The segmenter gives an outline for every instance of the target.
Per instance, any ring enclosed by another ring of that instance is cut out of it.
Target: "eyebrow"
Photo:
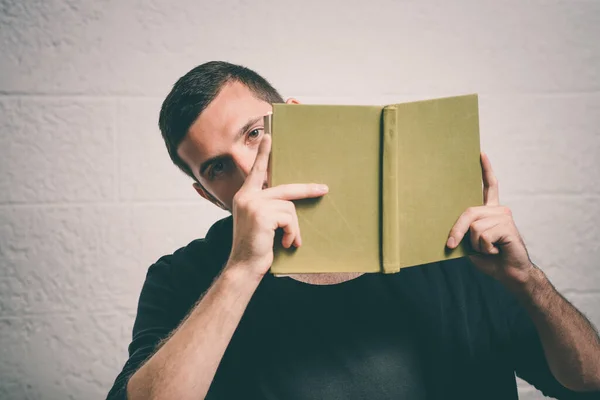
[[[200,164],[199,172],[200,176],[204,176],[205,170],[212,164],[226,157],[222,154],[210,158],[202,163]],[[238,132],[235,139],[236,140],[245,134],[246,131],[259,121],[263,119],[263,116],[253,118],[249,119],[244,125]]]

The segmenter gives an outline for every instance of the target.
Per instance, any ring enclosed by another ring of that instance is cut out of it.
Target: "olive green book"
[[[321,198],[295,201],[303,245],[286,249],[276,240],[271,272],[275,274],[345,272],[395,273],[403,268],[465,256],[471,251],[467,235],[456,249],[451,250],[446,247],[448,234],[458,217],[469,207],[483,204],[481,175],[478,100],[477,95],[460,96],[380,106],[273,104],[273,113],[265,118],[265,130],[272,135],[272,147],[269,166],[270,187],[290,183],[323,183],[329,185],[329,192]]]

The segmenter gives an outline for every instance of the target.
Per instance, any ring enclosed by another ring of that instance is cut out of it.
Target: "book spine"
[[[382,131],[383,137],[382,176],[382,265],[383,273],[394,273],[400,271],[400,243],[399,220],[399,174],[398,167],[399,145],[397,118],[397,106],[386,106],[383,110],[383,127]]]

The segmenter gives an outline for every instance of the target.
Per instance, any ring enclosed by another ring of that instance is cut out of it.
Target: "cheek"
[[[240,177],[234,176],[225,181],[218,182],[218,183],[211,186],[211,191],[217,199],[231,209],[232,204],[234,196],[241,187],[244,181]]]

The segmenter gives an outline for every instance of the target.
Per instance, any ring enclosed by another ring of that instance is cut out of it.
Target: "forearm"
[[[259,282],[247,278],[242,265],[231,268],[226,267],[186,318],[170,337],[148,361],[130,378],[127,390],[129,399],[203,399],[207,393],[221,359],[242,316]]]
[[[591,323],[572,305],[558,293],[541,270],[536,267],[529,280],[513,290],[527,311],[536,327],[551,371],[557,380],[564,386],[572,390],[579,391],[600,390],[600,340]]]

